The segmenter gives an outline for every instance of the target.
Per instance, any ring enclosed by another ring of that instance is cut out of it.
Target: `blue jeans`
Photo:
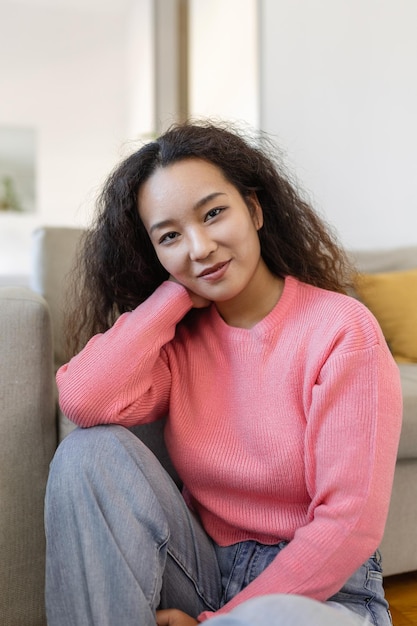
[[[59,447],[51,465],[46,498],[45,515],[47,542],[46,593],[48,626],[155,626],[156,608],[177,608],[194,617],[204,611],[216,611],[263,570],[286,544],[264,546],[252,541],[224,548],[217,547],[205,532],[198,520],[188,508],[176,486],[155,457],[134,434],[120,426],[100,426],[85,430],[78,429],[69,435]],[[241,605],[226,616],[213,617],[213,626],[245,624],[291,625],[299,622],[283,617],[289,612],[300,619],[300,623],[346,626],[368,623],[377,626],[390,626],[390,619],[383,592],[379,555],[374,555],[328,603],[320,603],[297,596],[269,595]],[[302,611],[307,611],[309,621],[301,619]],[[313,614],[317,614],[317,622],[311,620]]]

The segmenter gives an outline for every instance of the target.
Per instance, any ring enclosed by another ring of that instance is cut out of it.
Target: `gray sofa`
[[[9,626],[45,626],[43,595],[44,569],[43,499],[49,463],[58,443],[73,427],[64,416],[58,414],[53,374],[63,360],[62,323],[63,298],[65,279],[82,230],[67,228],[42,228],[33,234],[33,272],[31,288],[0,287],[0,418],[3,437],[0,452],[0,535],[1,549],[0,572],[0,623]],[[390,511],[382,546],[385,575],[417,570],[417,363],[400,365],[404,398],[404,422],[399,451]],[[390,251],[354,253],[359,267],[367,273],[417,267],[417,247]],[[152,428],[141,428],[136,431],[159,456],[167,468],[172,469],[162,441],[162,424]]]

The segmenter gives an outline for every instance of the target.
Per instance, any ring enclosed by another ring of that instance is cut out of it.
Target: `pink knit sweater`
[[[182,286],[168,281],[133,312],[122,315],[110,331],[92,338],[83,351],[60,369],[57,376],[62,411],[83,428],[102,423],[118,423],[127,426],[154,420],[169,413],[166,434],[167,446],[178,473],[184,482],[186,499],[198,513],[208,534],[221,546],[249,539],[268,544],[291,540],[269,567],[220,611],[224,613],[248,598],[269,593],[294,593],[325,600],[339,590],[354,571],[375,551],[382,537],[390,496],[400,430],[402,408],[399,374],[376,321],[362,305],[352,298],[303,284],[289,276],[278,304],[263,320],[249,330],[227,326],[214,307],[192,310],[191,298]],[[214,614],[204,613],[201,621]]]

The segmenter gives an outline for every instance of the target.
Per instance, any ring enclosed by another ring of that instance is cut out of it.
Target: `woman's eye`
[[[174,232],[170,232],[165,234],[160,238],[159,243],[161,244],[165,243],[169,243],[176,239],[176,238],[178,235],[178,233]]]
[[[205,217],[205,221],[212,219],[220,214],[224,209],[225,208],[219,207],[217,208],[211,209],[206,215]]]

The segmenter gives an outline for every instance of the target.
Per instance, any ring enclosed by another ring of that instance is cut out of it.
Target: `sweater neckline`
[[[299,282],[294,276],[286,276],[284,280],[284,286],[280,298],[272,310],[261,320],[250,329],[231,326],[226,323],[219,313],[215,305],[212,305],[210,312],[211,314],[211,320],[217,333],[225,337],[236,338],[248,337],[252,336],[257,337],[265,335],[269,333],[279,325],[285,318],[290,307],[295,298],[298,288]]]

